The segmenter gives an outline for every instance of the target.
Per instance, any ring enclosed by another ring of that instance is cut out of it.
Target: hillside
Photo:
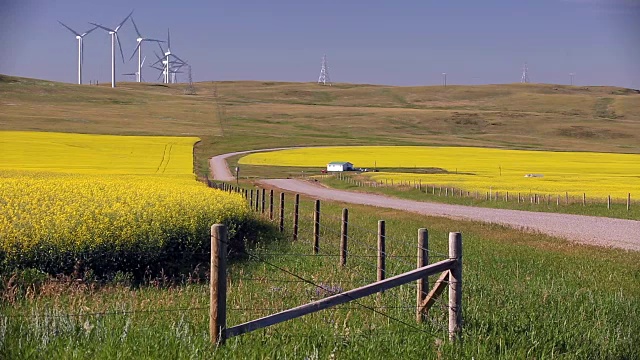
[[[206,158],[224,151],[278,146],[371,144],[380,145],[456,145],[537,149],[640,153],[640,91],[613,87],[582,87],[542,84],[506,84],[502,85],[405,87],[370,85],[338,84],[330,87],[309,83],[258,82],[254,81],[195,83],[197,95],[184,95],[185,84],[150,84],[122,83],[114,90],[107,84],[96,86],[81,86],[0,75],[0,130],[31,130],[94,133],[198,136],[203,139],[196,149],[197,172],[206,173]]]

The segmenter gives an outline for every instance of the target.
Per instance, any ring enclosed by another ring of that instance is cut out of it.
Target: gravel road
[[[275,187],[284,190],[307,195],[319,199],[396,209],[420,214],[500,224],[519,229],[547,234],[586,244],[640,251],[640,221],[565,214],[521,211],[517,210],[496,209],[405,200],[381,195],[359,193],[327,188],[307,181],[291,179],[273,179],[259,181],[263,184]],[[235,179],[229,170],[225,158],[255,151],[244,151],[220,155],[210,159],[210,166],[215,180],[230,181]]]

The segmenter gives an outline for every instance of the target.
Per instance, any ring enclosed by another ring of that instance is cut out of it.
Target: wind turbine
[[[145,79],[142,77],[140,72],[139,71],[137,72],[121,74],[124,76],[135,76],[136,80],[136,82],[142,82],[140,81]],[[144,63],[146,59],[146,55],[142,60],[141,64],[138,66],[140,67],[144,66]]]
[[[89,23],[106,31],[110,34],[111,38],[112,56],[112,62],[111,67],[112,73],[111,80],[112,84],[112,88],[116,88],[115,71],[116,73],[115,57],[116,59],[115,50],[115,43],[117,42],[120,49],[121,55],[124,64],[124,57],[122,49],[117,33],[126,21],[130,18],[133,13],[133,10],[115,29],[111,29],[95,23]]]
[[[170,45],[170,32],[168,28],[167,37],[167,49],[166,53],[160,44],[158,42],[159,47],[165,58],[153,64],[154,65],[158,63],[158,62],[162,62],[165,68],[164,73],[164,83],[171,83],[172,78],[171,76],[172,72],[174,74],[176,72],[171,69],[171,65],[177,64],[179,66],[187,63],[181,59],[176,55],[171,52]],[[171,61],[171,57],[175,58],[178,61]]]
[[[138,44],[131,57],[130,60],[134,57],[137,51],[138,55],[138,74],[136,78],[136,82],[141,82],[142,77],[141,72],[143,65],[144,61],[142,59],[142,44],[144,41],[155,42],[160,43],[165,41],[155,39],[145,38],[142,36],[134,21],[133,17],[131,17],[131,21],[138,36],[137,40]]]
[[[75,35],[78,42],[78,84],[82,84],[82,74],[83,54],[83,38],[97,28],[97,26],[81,34],[70,28],[70,27],[59,21],[57,21]]]

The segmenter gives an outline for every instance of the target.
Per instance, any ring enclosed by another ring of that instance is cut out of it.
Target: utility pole
[[[442,73],[443,77],[443,86],[446,87],[447,85],[447,73],[445,72]]]
[[[574,79],[575,73],[569,73],[570,81],[570,85],[573,86],[574,84]]]

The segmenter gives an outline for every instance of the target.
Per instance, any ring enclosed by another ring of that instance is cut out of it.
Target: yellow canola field
[[[564,152],[532,151],[461,147],[429,147],[407,146],[375,147],[364,146],[360,147],[334,147],[295,149],[251,154],[240,159],[240,164],[284,166],[326,167],[327,163],[334,161],[349,161],[359,168],[398,168],[415,169],[436,168],[445,169],[447,173],[425,174],[404,172],[384,173],[366,173],[370,178],[376,180],[412,181],[445,186],[452,186],[470,191],[487,191],[562,194],[566,192],[581,196],[585,193],[590,197],[626,197],[628,193],[640,195],[640,155],[582,152]],[[542,177],[524,177],[528,174],[542,175]]]
[[[164,266],[188,257],[181,253],[203,253],[209,250],[209,227],[215,223],[226,223],[236,230],[249,219],[250,213],[241,196],[211,189],[196,181],[192,171],[192,147],[198,138],[112,136],[25,132],[0,132],[1,157],[0,162],[0,270],[24,267],[35,267],[55,274],[69,272],[78,260],[86,267],[96,272],[109,273],[115,271],[143,271],[146,266]]]
[[[0,133],[0,169],[38,170],[70,173],[101,174],[193,174],[193,164],[192,153],[193,145],[200,139],[193,137],[132,136],[124,136],[35,132],[6,131]]]

